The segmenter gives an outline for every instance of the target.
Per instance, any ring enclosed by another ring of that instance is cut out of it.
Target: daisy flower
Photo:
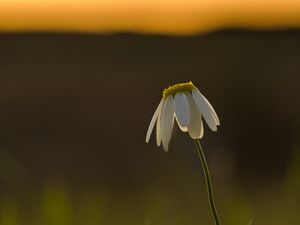
[[[205,120],[209,128],[213,131],[217,131],[217,127],[220,123],[218,116],[210,103],[200,92],[197,87],[196,88],[192,82],[182,83],[171,86],[163,91],[163,96],[151,120],[146,136],[146,142],[148,143],[155,124],[156,122],[156,139],[158,147],[162,144],[165,151],[168,151],[168,147],[171,137],[175,119],[180,129],[184,132],[188,132],[191,138],[194,139],[196,149],[203,168],[205,177],[208,197],[210,208],[214,219],[215,225],[220,225],[220,222],[214,200],[212,184],[207,162],[202,148],[199,139],[203,137],[204,131],[202,117]]]
[[[205,120],[209,128],[213,131],[217,131],[217,127],[220,123],[219,119],[213,107],[209,102],[194,85],[192,82],[182,83],[171,86],[163,91],[163,96],[151,120],[146,137],[146,143],[148,143],[155,124],[156,122],[156,141],[158,146],[163,145],[163,149],[167,152],[174,124],[175,119],[181,131],[188,132],[191,138],[194,139],[202,138],[204,131],[202,118]]]

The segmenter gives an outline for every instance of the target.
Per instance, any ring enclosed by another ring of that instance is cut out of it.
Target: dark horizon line
[[[292,28],[273,28],[269,29],[243,28],[237,28],[227,27],[229,28],[224,28],[206,32],[200,32],[192,34],[174,34],[170,33],[170,34],[166,33],[166,34],[151,32],[133,32],[129,31],[101,32],[91,32],[69,31],[46,31],[48,30],[42,31],[0,31],[0,36],[105,36],[109,37],[116,36],[121,36],[128,37],[126,36],[152,37],[156,37],[179,38],[189,38],[203,36],[209,36],[219,34],[263,34],[261,35],[268,34],[277,34],[296,33],[300,33],[300,27],[298,28],[290,27]]]

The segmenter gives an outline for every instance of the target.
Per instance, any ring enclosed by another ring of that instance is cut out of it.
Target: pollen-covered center
[[[172,95],[173,97],[176,93],[181,92],[192,91],[195,87],[194,85],[191,81],[186,83],[181,83],[170,86],[167,88],[163,90],[163,97],[165,100],[168,96]]]

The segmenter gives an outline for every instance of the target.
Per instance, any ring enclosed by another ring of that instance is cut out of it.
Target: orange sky
[[[294,27],[300,27],[300,0],[0,0],[0,31],[72,31],[105,32],[123,31],[146,32],[184,34],[206,31],[229,26],[259,28]]]

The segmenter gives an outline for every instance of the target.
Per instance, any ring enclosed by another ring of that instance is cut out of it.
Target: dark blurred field
[[[71,224],[136,225],[180,225],[213,224],[206,197],[203,174],[192,140],[186,135],[175,129],[168,154],[156,147],[153,136],[149,144],[145,144],[145,135],[152,115],[160,99],[162,89],[174,83],[192,80],[212,103],[221,118],[221,126],[216,134],[206,129],[202,143],[208,159],[215,186],[216,200],[224,225],[246,225],[252,218],[257,225],[300,224],[300,119],[300,30],[259,32],[229,30],[191,37],[172,37],[124,34],[106,35],[56,34],[0,34],[0,225],[32,224],[67,225]]]

